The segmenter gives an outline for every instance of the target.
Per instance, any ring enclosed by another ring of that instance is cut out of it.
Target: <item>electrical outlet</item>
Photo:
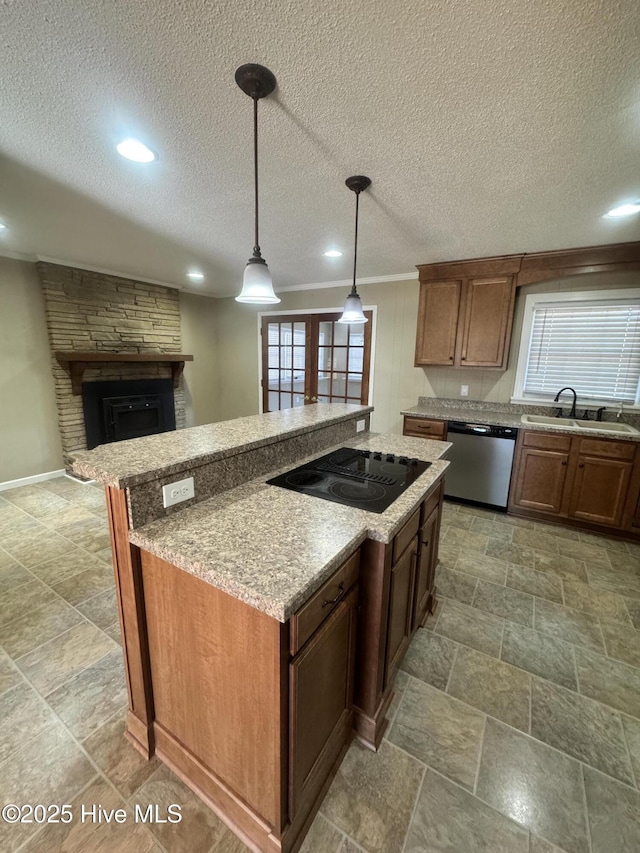
[[[460,396],[464,397],[469,395],[469,386],[467,385],[461,385],[460,392]]]
[[[162,490],[163,496],[163,506],[166,508],[184,501],[194,498],[195,494],[194,487],[194,477],[188,478],[165,485]]]
[[[365,430],[366,424],[366,422],[363,418],[362,420],[358,420],[356,423],[356,430],[357,432],[361,432]]]

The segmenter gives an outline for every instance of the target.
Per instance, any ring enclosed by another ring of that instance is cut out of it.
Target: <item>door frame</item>
[[[263,318],[279,316],[342,313],[344,306],[330,307],[303,309],[274,310],[257,313],[258,370],[257,377],[258,410],[260,414],[264,413],[261,382],[262,378],[262,356],[261,331]],[[377,305],[363,305],[363,311],[372,311],[371,342],[369,373],[369,384],[367,405],[372,406],[373,396],[377,321]]]

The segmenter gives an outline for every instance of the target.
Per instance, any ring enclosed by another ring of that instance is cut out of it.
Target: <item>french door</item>
[[[364,312],[370,321],[366,324],[350,325],[337,323],[341,313],[264,316],[262,320],[261,332],[262,344],[262,387],[264,412],[286,409],[317,402],[346,402],[366,404],[368,400],[371,341],[372,312]]]

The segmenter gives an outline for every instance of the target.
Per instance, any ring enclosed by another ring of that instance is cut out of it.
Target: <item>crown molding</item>
[[[177,284],[116,270],[89,265],[63,259],[54,258],[47,256],[36,254],[33,260],[45,263],[49,263],[88,271],[110,276],[141,282],[178,290],[183,290],[182,286]]]
[[[354,281],[351,279],[342,280],[301,284],[282,287],[277,289],[275,293],[309,290],[350,287]],[[357,278],[356,283],[357,286],[363,285],[385,283],[412,280],[418,280],[418,272],[414,270],[410,272],[388,275]]]

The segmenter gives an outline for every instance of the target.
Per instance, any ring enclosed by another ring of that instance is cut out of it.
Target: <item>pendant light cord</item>
[[[359,192],[356,192],[356,209],[355,228],[354,251],[353,283],[351,293],[354,294],[356,293],[356,278],[357,256],[358,230],[359,202]]]
[[[253,98],[254,106],[254,182],[255,204],[255,219],[254,223],[255,239],[253,250],[254,257],[261,257],[259,242],[258,223],[259,219],[258,212],[258,126],[258,98]]]

